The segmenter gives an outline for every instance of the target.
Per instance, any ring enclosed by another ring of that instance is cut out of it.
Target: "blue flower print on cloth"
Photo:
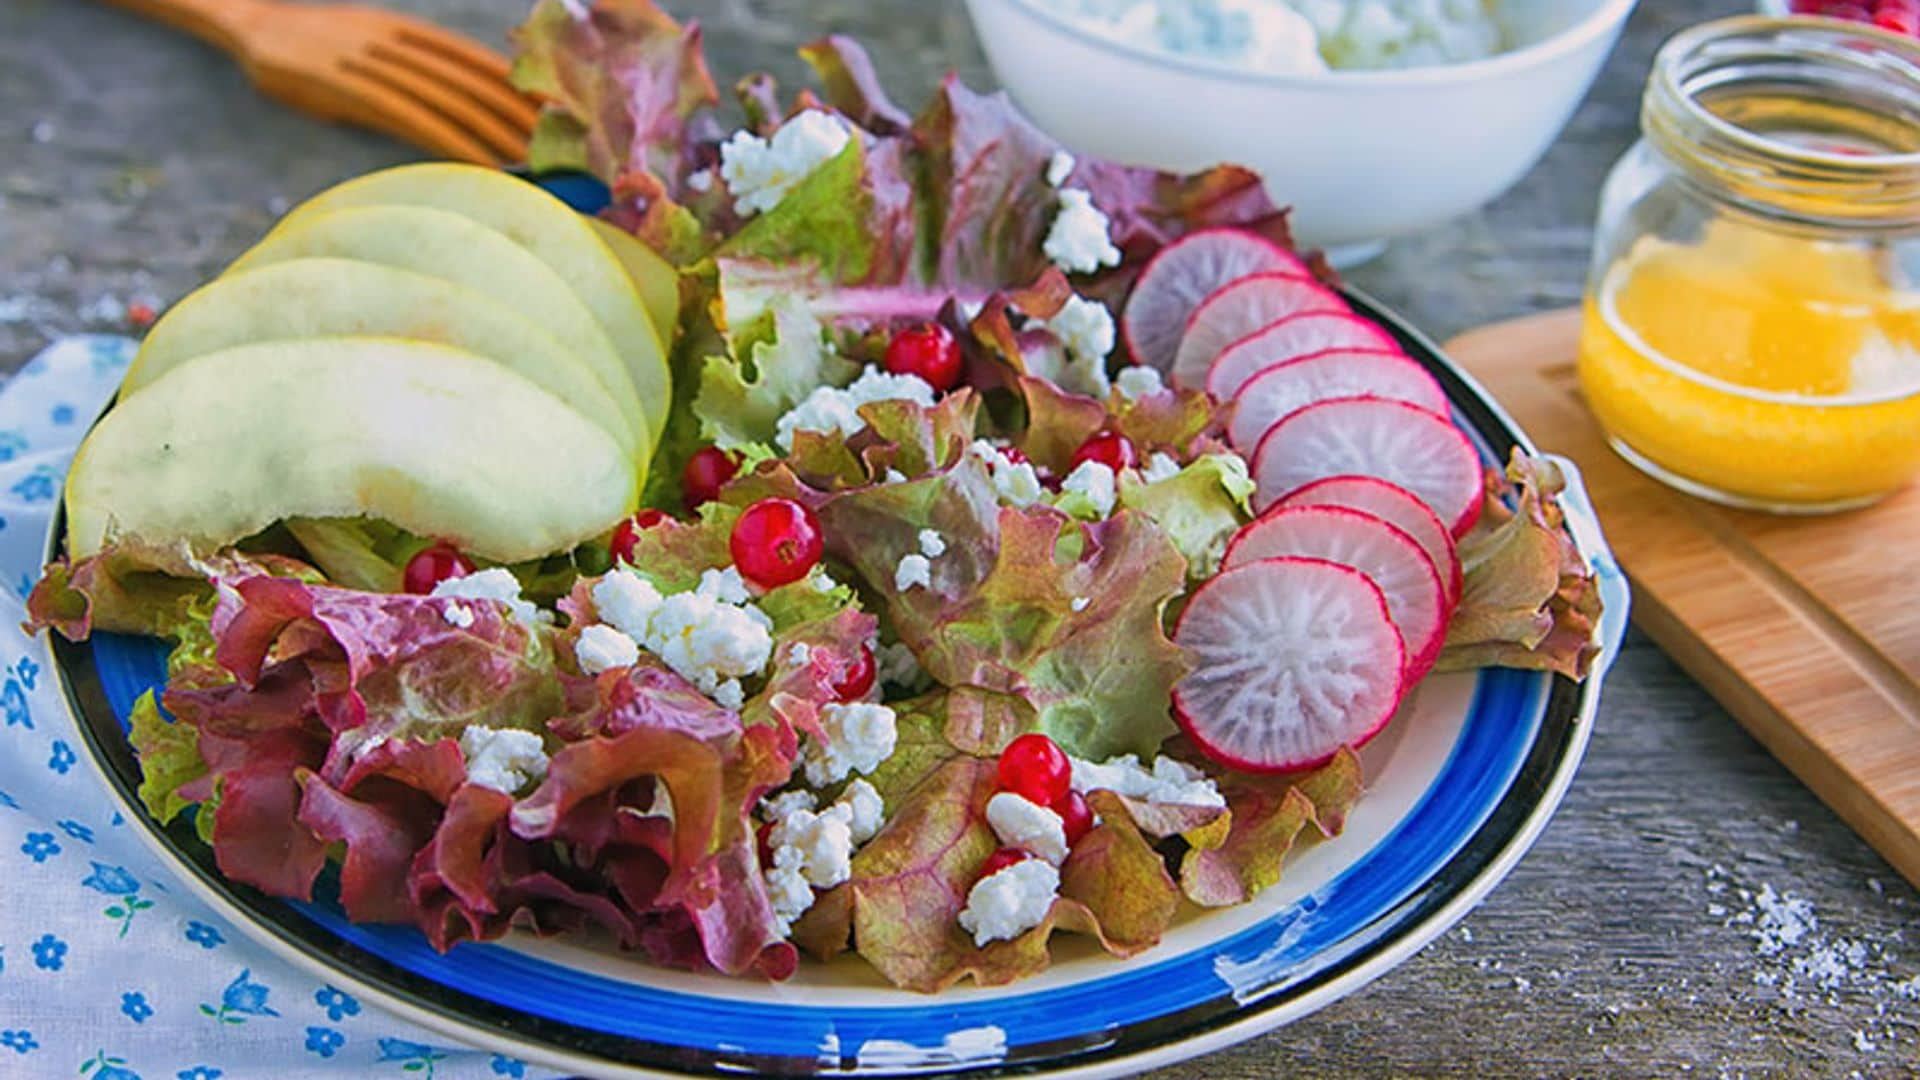
[[[292,968],[208,908],[144,847],[81,755],[83,746],[49,670],[47,646],[16,629],[25,617],[21,599],[38,576],[45,533],[73,447],[114,390],[134,352],[133,342],[114,337],[81,337],[55,344],[0,387],[0,873],[0,1078],[7,1080],[325,1080],[387,1076],[417,1080],[538,1080],[554,1075],[504,1055],[462,1047],[382,1012],[351,990]]]

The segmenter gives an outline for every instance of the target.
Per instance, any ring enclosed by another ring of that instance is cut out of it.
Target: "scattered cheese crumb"
[[[1154,483],[1173,478],[1181,472],[1181,467],[1177,460],[1163,452],[1153,452],[1146,466],[1141,469],[1142,479],[1148,483]]]
[[[456,600],[447,602],[442,611],[442,617],[448,624],[460,629],[468,629],[475,623],[475,616],[472,609]]]
[[[939,557],[945,553],[947,546],[944,539],[937,531],[930,528],[922,528],[917,535],[917,539],[921,554],[930,559]]]
[[[984,946],[994,941],[1012,939],[1040,924],[1051,910],[1060,883],[1058,869],[1041,859],[1024,859],[979,880],[970,889],[965,906],[958,916],[959,925],[971,934],[977,946]]]
[[[639,648],[633,637],[607,624],[592,624],[583,628],[575,644],[575,655],[582,671],[589,675],[597,675],[605,671],[634,665],[639,660]]]
[[[505,605],[514,618],[531,627],[552,619],[549,614],[541,611],[521,597],[519,582],[509,570],[495,567],[464,576],[446,579],[436,584],[431,595],[469,600],[491,600]]]
[[[1003,845],[1024,850],[1056,866],[1064,862],[1069,851],[1062,817],[1050,808],[1039,805],[1014,792],[1003,791],[996,794],[987,802],[986,819]]]
[[[459,745],[467,766],[469,783],[510,795],[546,775],[549,763],[541,737],[535,733],[511,729],[496,729],[471,724],[460,734]]]
[[[871,703],[830,703],[821,710],[820,721],[826,740],[809,739],[803,752],[807,780],[818,787],[837,782],[855,774],[869,774],[894,753],[898,738],[897,715],[889,706]]]
[[[1070,176],[1077,163],[1073,155],[1063,150],[1055,152],[1049,160],[1045,176],[1048,185],[1055,188],[1061,187]]]
[[[1089,597],[1074,597],[1070,602],[1070,607],[1073,612],[1077,613],[1082,612],[1090,606],[1091,601]]]
[[[1084,498],[1098,519],[1111,515],[1117,496],[1116,477],[1112,468],[1102,462],[1086,460],[1074,469],[1062,483],[1062,493],[1078,495]]]
[[[1110,242],[1108,217],[1095,206],[1090,193],[1081,189],[1064,189],[1059,192],[1060,209],[1043,244],[1043,251],[1051,261],[1066,271],[1074,273],[1092,273],[1104,267],[1118,266],[1122,253]]]
[[[894,578],[895,587],[901,593],[917,586],[931,588],[931,563],[926,556],[915,553],[903,556],[896,567]]]
[[[845,122],[835,115],[812,108],[793,116],[767,140],[745,129],[737,132],[722,144],[720,173],[734,197],[736,209],[745,216],[773,209],[802,180],[843,151],[853,135]]]
[[[1165,388],[1160,372],[1153,367],[1142,365],[1130,365],[1123,368],[1114,379],[1114,385],[1124,399],[1131,403],[1138,402],[1141,398],[1163,392]]]

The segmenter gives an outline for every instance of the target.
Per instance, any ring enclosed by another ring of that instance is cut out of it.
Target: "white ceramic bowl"
[[[1296,75],[1253,72],[1159,53],[1091,35],[1049,9],[1048,0],[967,0],[974,24],[998,79],[1035,123],[1077,152],[1185,172],[1229,161],[1260,170],[1276,203],[1295,207],[1294,226],[1303,243],[1331,248],[1367,245],[1469,212],[1494,199],[1527,173],[1553,142],[1596,77],[1636,0],[1507,0],[1520,48],[1485,60],[1426,68]]]

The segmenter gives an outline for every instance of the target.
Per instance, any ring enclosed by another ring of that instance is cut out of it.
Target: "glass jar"
[[[1676,35],[1659,53],[1643,99],[1642,138],[1614,167],[1602,192],[1578,363],[1582,391],[1615,449],[1643,471],[1686,491],[1735,506],[1810,514],[1864,505],[1902,486],[1920,470],[1920,42],[1850,23],[1822,19],[1745,17],[1708,23]]]

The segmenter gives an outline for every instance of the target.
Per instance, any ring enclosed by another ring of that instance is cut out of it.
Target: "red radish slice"
[[[1373,515],[1341,506],[1275,507],[1238,532],[1228,546],[1222,565],[1226,569],[1264,558],[1296,556],[1321,559],[1361,571],[1383,592],[1390,617],[1404,640],[1408,684],[1427,674],[1438,656],[1445,636],[1448,603],[1442,578],[1434,563],[1410,535]]]
[[[1331,349],[1399,352],[1401,347],[1388,332],[1370,320],[1344,310],[1325,309],[1305,311],[1284,317],[1236,341],[1220,353],[1209,369],[1205,388],[1219,401],[1231,400],[1244,383],[1272,364]]]
[[[1463,590],[1463,570],[1454,541],[1447,528],[1426,504],[1403,488],[1378,478],[1351,475],[1333,477],[1311,483],[1283,499],[1278,506],[1343,506],[1369,513],[1400,529],[1418,543],[1441,571],[1449,606],[1458,604]]]
[[[1172,634],[1195,667],[1172,688],[1172,704],[1177,723],[1207,756],[1230,768],[1269,773],[1302,770],[1325,764],[1343,746],[1359,747],[1385,726],[1402,700],[1405,653],[1381,590],[1360,571],[1318,559],[1288,557],[1253,561],[1220,573],[1194,591]]]
[[[1445,418],[1407,403],[1359,396],[1322,402],[1290,414],[1273,426],[1261,440],[1253,458],[1252,474],[1257,484],[1254,507],[1261,511],[1310,483],[1333,475],[1370,475],[1398,485],[1428,504],[1457,538],[1473,526],[1481,509],[1483,478],[1481,459],[1464,434]]]
[[[1307,275],[1307,267],[1297,256],[1258,234],[1231,228],[1214,228],[1195,231],[1166,246],[1149,262],[1136,283],[1120,321],[1126,345],[1137,361],[1168,374],[1189,316],[1208,295],[1229,282],[1262,271],[1285,271]]]
[[[1251,453],[1267,430],[1282,417],[1316,402],[1344,397],[1369,396],[1406,402],[1440,414],[1450,408],[1444,389],[1416,362],[1399,352],[1364,352],[1336,349],[1274,364],[1244,385],[1236,398],[1228,430],[1231,444],[1243,453]]]
[[[1287,316],[1310,310],[1346,310],[1346,304],[1337,294],[1306,273],[1271,271],[1243,277],[1211,293],[1190,316],[1181,336],[1171,370],[1172,383],[1179,387],[1198,388],[1205,385],[1209,368],[1221,352],[1248,335]]]

